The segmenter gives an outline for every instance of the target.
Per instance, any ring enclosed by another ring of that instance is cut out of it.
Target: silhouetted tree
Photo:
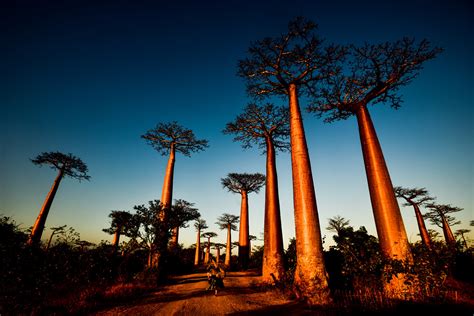
[[[192,130],[186,129],[175,122],[169,123],[159,123],[155,128],[148,131],[141,137],[150,145],[162,155],[169,155],[168,163],[166,169],[163,185],[161,199],[162,207],[158,215],[164,226],[168,226],[168,217],[172,201],[173,182],[175,159],[175,153],[179,152],[186,156],[190,156],[194,152],[198,152],[204,150],[208,145],[208,140],[197,140]],[[160,270],[159,257],[166,254],[167,244],[161,247],[157,247],[152,265]]]
[[[241,173],[243,174],[235,173],[229,173],[226,178],[222,178],[221,182],[224,188],[227,188],[229,192],[237,193],[241,194],[241,208],[240,217],[239,240],[239,263],[243,269],[247,268],[250,254],[249,243],[249,227],[248,194],[253,192],[258,193],[260,189],[265,183],[265,175],[258,173],[253,174]]]
[[[348,227],[350,221],[338,215],[336,215],[328,220],[328,225],[326,228],[327,230],[332,232],[336,232],[338,236],[340,235],[341,231]]]
[[[284,151],[289,150],[290,145],[287,140],[289,136],[289,113],[287,107],[278,107],[271,104],[261,105],[253,104],[249,104],[245,109],[243,113],[238,116],[234,122],[228,123],[224,132],[226,134],[235,134],[234,141],[241,141],[244,148],[248,148],[255,144],[259,146],[267,154],[266,165],[266,181],[264,227],[264,248],[262,274],[263,281],[273,282],[273,278],[279,280],[284,273],[284,255],[281,224],[279,197],[276,163],[276,150],[280,150]],[[249,252],[251,248],[249,242]]]
[[[201,215],[197,208],[193,208],[194,204],[181,199],[179,199],[174,201],[174,204],[171,209],[170,218],[170,227],[173,227],[170,244],[171,248],[172,247],[178,246],[179,228],[184,228],[188,227],[187,222],[198,219]]]
[[[216,237],[217,235],[216,233],[212,232],[208,232],[201,234],[201,237],[206,238],[207,238],[206,247],[207,248],[206,255],[204,262],[205,264],[209,263],[210,257],[210,249],[212,244],[210,240],[212,238]]]
[[[450,204],[444,205],[431,203],[426,206],[431,211],[425,213],[424,217],[430,220],[431,223],[441,228],[442,228],[445,239],[446,240],[446,244],[453,248],[455,247],[456,242],[455,238],[451,229],[452,226],[460,224],[460,221],[457,221],[454,217],[449,215],[463,210],[462,208],[457,207],[449,205]]]
[[[125,231],[132,223],[131,218],[132,220],[132,214],[126,211],[120,211],[114,210],[108,215],[111,219],[111,224],[109,228],[103,229],[103,231],[114,236],[112,243],[113,248],[115,253],[117,252],[119,244],[120,237]]]
[[[208,228],[208,227],[205,220],[200,218],[196,218],[195,221],[194,226],[197,232],[197,237],[195,255],[194,266],[195,266],[199,265],[200,251],[201,247],[200,243],[201,233],[202,230]]]
[[[53,227],[49,228],[53,231],[52,232],[49,239],[48,238],[48,243],[46,249],[46,250],[50,250],[49,249],[54,236],[58,234],[62,233],[67,226],[68,225],[62,225],[64,226]]]
[[[225,261],[225,265],[230,268],[231,258],[231,250],[232,246],[231,235],[231,231],[233,231],[237,230],[237,226],[236,225],[239,221],[239,216],[234,215],[226,213],[225,213],[218,217],[216,224],[220,227],[219,228],[222,230],[226,229],[227,231],[226,254]]]
[[[406,201],[402,206],[412,206],[414,209],[422,243],[428,248],[431,248],[432,244],[426,226],[424,222],[423,216],[420,210],[420,206],[429,203],[427,202],[432,202],[435,198],[428,196],[428,191],[424,188],[405,188],[397,186],[393,188],[397,198],[402,198]]]
[[[219,263],[220,261],[220,250],[226,247],[226,245],[221,243],[213,243],[213,246],[216,250],[216,262]]]
[[[299,103],[299,96],[314,95],[318,90],[319,81],[333,74],[339,68],[338,61],[344,56],[344,50],[336,46],[323,44],[323,40],[314,33],[317,27],[312,21],[307,21],[303,18],[297,18],[289,23],[288,32],[274,38],[266,38],[252,43],[248,51],[249,55],[246,59],[239,61],[239,67],[238,74],[246,80],[248,93],[252,96],[259,97],[277,95],[285,95],[289,98],[291,152],[295,219],[295,226],[298,254],[298,262],[295,275],[295,286],[298,294],[305,298],[309,304],[326,304],[330,302],[327,274],[324,263],[322,243],[310,162]]]
[[[374,45],[366,44],[360,47],[351,46],[346,71],[337,71],[335,76],[330,76],[325,79],[327,86],[321,90],[320,96],[308,110],[316,113],[320,116],[326,115],[325,121],[330,122],[347,118],[353,115],[357,116],[361,143],[373,211],[378,235],[382,252],[386,258],[393,258],[404,261],[412,258],[404,225],[380,144],[367,108],[369,104],[386,103],[396,109],[400,106],[401,98],[398,93],[399,88],[411,82],[422,68],[422,64],[426,61],[434,58],[442,50],[438,48],[432,48],[428,41],[424,40],[417,44],[414,39],[405,38],[392,43],[385,43]],[[397,277],[385,285],[386,292],[398,296],[406,286],[402,277]]]
[[[465,248],[467,249],[469,248],[468,245],[467,241],[464,235],[465,234],[469,233],[472,230],[466,229],[459,229],[455,231],[454,235],[457,237],[461,237],[462,240]]]
[[[87,175],[88,169],[85,163],[80,159],[70,153],[66,155],[60,152],[44,152],[33,159],[31,159],[32,163],[40,166],[47,165],[53,169],[58,170],[58,174],[46,198],[34,225],[27,244],[38,246],[39,245],[49,211],[60,183],[63,177],[70,177],[80,181],[85,180],[89,180],[91,177]]]

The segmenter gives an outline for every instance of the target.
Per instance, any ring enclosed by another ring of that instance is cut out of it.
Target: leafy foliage
[[[400,108],[401,98],[398,92],[399,88],[411,82],[422,68],[424,62],[434,58],[443,50],[437,47],[432,48],[430,43],[425,39],[416,44],[415,39],[404,38],[393,43],[389,42],[377,44],[365,44],[359,47],[351,45],[349,51],[347,65],[342,71],[335,71],[333,76],[327,76],[324,81],[325,87],[321,89],[320,95],[308,109],[311,112],[315,112],[319,117],[326,116],[325,121],[330,122],[347,118],[354,114],[361,105],[382,103],[386,103],[395,109]]]
[[[221,230],[227,229],[230,227],[231,230],[235,231],[237,230],[237,226],[236,225],[239,221],[239,216],[230,214],[229,213],[225,213],[218,217],[218,218],[216,223]]]
[[[30,161],[35,164],[40,166],[45,165],[49,165],[53,169],[62,170],[64,175],[73,178],[80,180],[89,180],[91,176],[87,175],[88,169],[87,165],[79,158],[75,156],[70,153],[66,155],[60,152],[43,152],[35,158]]]
[[[169,123],[158,123],[155,128],[151,129],[141,136],[150,145],[162,155],[167,155],[172,148],[186,156],[190,156],[192,152],[198,152],[203,150],[208,147],[208,141],[203,139],[203,140],[196,139],[193,131],[185,128],[180,125],[176,121]]]
[[[246,79],[248,93],[253,96],[274,95],[287,95],[289,84],[296,84],[301,87],[301,92],[307,94],[315,94],[318,88],[316,82],[331,75],[340,68],[339,62],[344,54],[344,49],[334,45],[323,46],[324,42],[315,32],[317,28],[316,24],[300,16],[289,23],[287,32],[275,38],[266,38],[252,43],[248,51],[249,57],[239,61],[238,70],[238,75]]]
[[[169,215],[169,223],[170,227],[177,227],[184,228],[188,227],[187,222],[198,219],[201,215],[197,208],[193,208],[194,203],[189,202],[181,199],[177,199],[172,206],[171,211]]]
[[[282,151],[290,151],[290,145],[288,141],[289,133],[289,111],[287,106],[276,106],[270,103],[264,105],[260,105],[252,103],[247,105],[242,114],[238,115],[235,121],[227,124],[223,132],[225,134],[235,134],[234,141],[238,141],[242,142],[242,147],[246,149],[256,145],[265,152],[267,151],[268,141],[276,148]]]
[[[221,178],[221,183],[223,187],[228,189],[231,192],[236,193],[240,193],[245,190],[247,193],[254,192],[258,193],[260,189],[265,183],[265,175],[258,173],[253,174],[243,173],[229,173],[226,178]]]

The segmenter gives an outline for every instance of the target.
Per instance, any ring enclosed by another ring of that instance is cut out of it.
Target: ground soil
[[[174,277],[171,284],[162,287],[157,291],[129,305],[119,306],[106,310],[98,312],[94,315],[230,315],[249,314],[294,315],[298,310],[304,314],[302,305],[290,299],[280,291],[259,285],[261,277],[251,272],[228,272],[224,280],[225,288],[219,289],[216,296],[213,291],[207,291],[208,282],[205,273],[201,273]]]

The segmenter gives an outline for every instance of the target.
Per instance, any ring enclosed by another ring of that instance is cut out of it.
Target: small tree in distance
[[[235,134],[234,141],[238,141],[242,142],[242,147],[248,148],[255,144],[259,146],[267,155],[266,164],[266,183],[265,202],[264,225],[264,252],[262,265],[262,277],[265,282],[274,282],[274,279],[280,280],[284,273],[284,256],[279,197],[276,163],[276,150],[286,151],[289,150],[290,145],[287,140],[289,136],[289,113],[287,107],[278,107],[268,103],[264,105],[250,104],[245,108],[243,113],[238,116],[234,122],[228,123],[224,132],[226,134]],[[249,251],[251,250],[249,241]]]
[[[431,203],[426,206],[431,210],[429,212],[425,213],[424,217],[430,220],[431,223],[441,228],[442,228],[446,243],[449,247],[454,248],[456,244],[456,240],[453,233],[451,229],[452,226],[460,224],[461,222],[456,220],[453,216],[449,215],[463,210],[462,208],[444,204],[445,205]]]
[[[194,226],[197,232],[197,239],[196,244],[195,255],[194,266],[198,266],[199,264],[200,253],[201,247],[200,239],[201,237],[201,231],[204,229],[208,228],[207,224],[205,220],[199,217],[200,218],[195,219],[195,221]]]
[[[39,166],[48,165],[54,170],[58,170],[58,174],[46,198],[38,216],[32,229],[28,242],[28,244],[36,246],[39,245],[41,238],[50,209],[60,183],[63,177],[69,177],[81,181],[90,179],[90,175],[87,175],[88,171],[87,165],[79,158],[70,153],[66,155],[60,152],[44,152],[33,159],[31,159],[32,163]]]
[[[237,230],[237,226],[236,225],[239,221],[239,216],[234,215],[227,213],[225,213],[218,217],[218,221],[216,223],[219,227],[222,230],[226,229],[227,231],[226,253],[225,260],[225,265],[230,268],[231,258],[231,251],[232,245],[231,236],[231,232]]]
[[[110,228],[103,229],[103,231],[114,236],[112,243],[113,248],[116,253],[119,245],[120,236],[125,233],[125,231],[132,222],[132,214],[126,211],[120,211],[114,210],[108,215],[112,219]]]
[[[435,199],[429,196],[428,195],[428,191],[424,188],[415,188],[411,189],[398,186],[394,188],[395,193],[398,198],[402,198],[406,201],[402,206],[412,206],[414,209],[418,227],[420,232],[420,236],[423,244],[428,248],[432,248],[432,242],[428,233],[426,226],[424,222],[423,216],[420,210],[420,206],[426,204],[427,202],[431,202]]]
[[[171,209],[170,218],[170,227],[173,227],[170,243],[170,247],[177,247],[179,240],[179,228],[184,228],[188,227],[187,222],[198,219],[201,215],[198,211],[198,209],[193,207],[195,204],[181,199],[177,199],[179,200],[175,200],[174,204]]]
[[[241,194],[241,207],[240,218],[239,241],[239,263],[243,269],[247,269],[250,254],[249,243],[249,219],[248,194],[253,192],[258,193],[260,189],[265,183],[265,175],[258,173],[253,174],[241,173],[229,173],[226,178],[221,179],[222,186],[231,192]]]

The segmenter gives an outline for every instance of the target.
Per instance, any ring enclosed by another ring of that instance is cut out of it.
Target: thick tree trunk
[[[120,236],[121,227],[118,227],[115,232],[114,235],[113,241],[112,242],[114,253],[116,253],[118,249]]]
[[[64,170],[60,169],[58,174],[44,202],[40,212],[38,216],[32,229],[32,231],[28,241],[28,245],[34,245],[36,246],[40,244],[42,234],[44,230],[47,217],[56,193],[58,189],[60,183],[64,174]]]
[[[239,259],[239,264],[243,269],[247,269],[248,265],[249,257],[250,253],[249,252],[249,236],[248,201],[248,192],[242,189],[241,194],[242,197],[241,202],[240,222],[239,237],[239,251],[238,255]]]
[[[297,293],[306,299],[309,304],[314,305],[325,305],[331,302],[328,284],[328,275],[326,271],[323,255],[323,251],[320,226],[318,216],[314,186],[302,119],[298,101],[297,88],[295,84],[290,84],[288,89],[289,95],[290,119],[291,158],[292,164],[293,187],[295,222],[297,262],[294,282]]]
[[[404,224],[402,218],[389,173],[377,135],[368,111],[365,104],[361,104],[357,109],[356,114],[359,128],[360,138],[372,206],[378,235],[382,252],[386,258],[395,259],[404,261],[412,259]],[[398,296],[405,290],[404,277],[399,275],[393,278],[390,283],[386,284],[385,291],[392,296]]]
[[[179,227],[174,227],[171,234],[170,247],[171,248],[176,247],[178,245],[179,233]]]
[[[166,275],[164,271],[165,264],[163,259],[166,258],[168,243],[168,235],[167,231],[169,212],[171,208],[172,201],[173,181],[175,158],[175,148],[173,144],[170,149],[170,154],[166,170],[163,184],[161,200],[162,208],[157,216],[161,222],[160,232],[155,241],[156,245],[155,246],[156,251],[153,255],[152,260],[152,267],[157,269],[160,279]]]
[[[196,247],[195,255],[194,266],[198,266],[199,264],[200,245],[200,228],[197,232],[197,236]]]
[[[227,241],[226,248],[225,265],[226,267],[230,267],[231,259],[231,226],[232,225],[228,224]]]
[[[216,249],[216,262],[219,263],[220,261],[220,249],[219,245]]]
[[[417,222],[420,233],[421,240],[423,245],[430,249],[432,248],[432,243],[427,229],[421,212],[418,205],[412,201],[407,201],[413,206],[415,213]]]
[[[448,223],[444,214],[440,214],[442,222],[442,226],[443,232],[446,242],[446,244],[452,247],[455,247],[456,243],[456,240]]]
[[[276,166],[275,152],[274,145],[269,137],[266,141],[267,147],[266,176],[265,214],[264,217],[264,250],[262,268],[262,281],[272,283],[276,280],[280,280],[284,273],[283,243],[281,223],[279,197],[278,184]]]
[[[205,260],[205,264],[208,264],[210,260],[210,238],[208,238],[208,240],[206,250]]]

